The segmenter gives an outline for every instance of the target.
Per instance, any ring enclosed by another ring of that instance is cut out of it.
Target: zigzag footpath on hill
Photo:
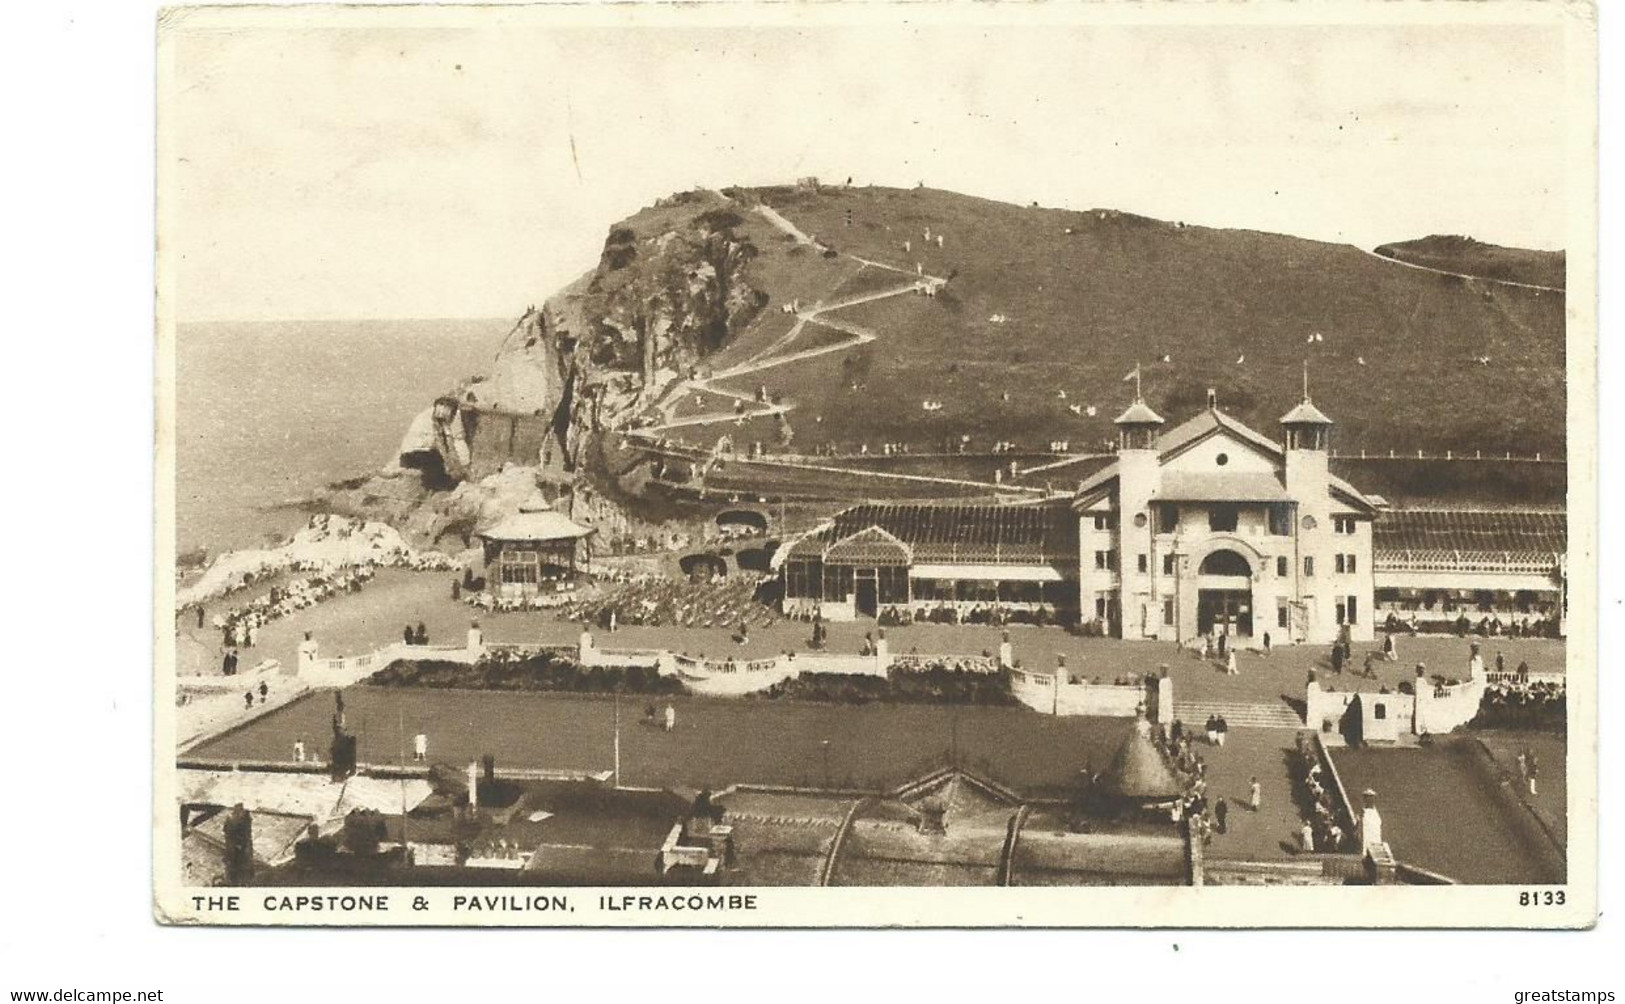
[[[909,278],[896,288],[852,296],[829,303],[817,302],[810,309],[796,311],[796,323],[789,332],[744,363],[709,375],[680,380],[659,404],[666,421],[634,430],[632,434],[647,438],[666,431],[790,413],[796,405],[758,401],[750,395],[716,385],[721,381],[858,347],[882,337],[870,329],[826,316],[831,312],[901,295],[918,293],[926,286],[940,288],[947,279],[921,272],[910,273],[894,265],[852,255],[845,256],[865,266],[884,269]],[[1003,488],[993,483],[922,475],[908,475],[788,461],[759,460],[774,466],[930,484]],[[686,395],[698,392],[713,394],[742,402],[748,409],[742,412],[712,412],[679,419],[670,417],[673,406]],[[783,354],[809,324],[818,324],[851,336],[845,340],[828,345]],[[763,204],[754,208],[768,221],[799,242],[811,246],[819,245],[787,218]],[[1034,488],[1010,486],[1010,490],[1026,493],[1042,491]]]

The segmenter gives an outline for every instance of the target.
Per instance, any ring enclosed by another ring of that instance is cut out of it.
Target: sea
[[[204,548],[209,554],[272,543],[304,524],[309,515],[297,505],[320,486],[375,471],[391,460],[413,418],[462,378],[486,372],[513,319],[455,320],[298,321],[184,324],[176,332],[177,553]]]

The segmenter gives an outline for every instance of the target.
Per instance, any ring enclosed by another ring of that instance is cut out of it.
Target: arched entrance
[[[710,553],[701,553],[685,556],[679,560],[679,569],[693,581],[702,582],[727,576],[728,567],[726,559],[718,554]]]
[[[1252,587],[1252,569],[1246,558],[1236,550],[1220,549],[1210,553],[1201,562],[1198,572],[1197,628],[1199,633],[1251,637],[1253,632]]]

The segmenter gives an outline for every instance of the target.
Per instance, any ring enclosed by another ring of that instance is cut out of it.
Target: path
[[[848,259],[869,267],[895,272],[907,279],[894,288],[850,296],[827,303],[820,300],[807,309],[795,311],[796,321],[789,331],[745,362],[702,377],[677,381],[657,405],[665,421],[627,432],[642,438],[653,438],[669,430],[727,423],[742,424],[745,420],[790,414],[797,405],[761,401],[751,394],[720,386],[721,381],[735,380],[761,371],[852,349],[877,340],[881,334],[869,328],[830,316],[833,312],[901,295],[918,293],[924,287],[941,288],[947,279],[846,253]],[[788,464],[760,458],[754,462],[812,470],[932,484],[981,487],[1032,493],[1040,490],[1030,487],[921,475],[904,475],[807,464]],[[698,391],[729,399],[745,406],[740,410],[705,413],[678,418],[671,417],[677,402]],[[834,343],[786,353],[809,324],[818,324],[849,337]],[[753,208],[767,221],[800,243],[815,246],[819,244],[773,208],[762,204]]]
[[[1354,245],[1350,245],[1363,253],[1380,260],[1417,270],[1464,279],[1474,280],[1545,292],[1566,293],[1565,288],[1530,283],[1526,283],[1480,275],[1452,271],[1410,262],[1380,254],[1375,251]]]

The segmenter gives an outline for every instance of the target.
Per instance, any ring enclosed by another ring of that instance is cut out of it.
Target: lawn
[[[1399,859],[1472,885],[1563,882],[1560,866],[1515,814],[1526,810],[1496,791],[1497,781],[1476,762],[1471,739],[1459,738],[1424,748],[1364,748],[1335,750],[1333,758],[1346,789],[1358,805],[1360,791],[1375,790],[1385,839]],[[1552,761],[1542,760],[1542,775],[1562,775],[1565,759],[1559,755]]]
[[[754,699],[733,700],[686,697],[675,699],[677,727],[672,733],[641,723],[646,701],[630,696],[621,700],[623,785],[718,787],[745,782],[880,789],[920,774],[937,758],[956,750],[962,761],[1022,790],[1062,789],[1087,762],[1099,769],[1110,760],[1130,725],[1125,719],[1054,718],[1023,709],[884,705],[843,706]],[[345,690],[346,714],[363,762],[394,763],[419,732],[427,734],[431,761],[463,766],[490,752],[500,766],[608,771],[613,764],[614,702],[610,697],[362,687]],[[192,752],[198,758],[288,760],[299,737],[318,748],[325,745],[334,705],[332,694],[319,693],[294,703]]]

